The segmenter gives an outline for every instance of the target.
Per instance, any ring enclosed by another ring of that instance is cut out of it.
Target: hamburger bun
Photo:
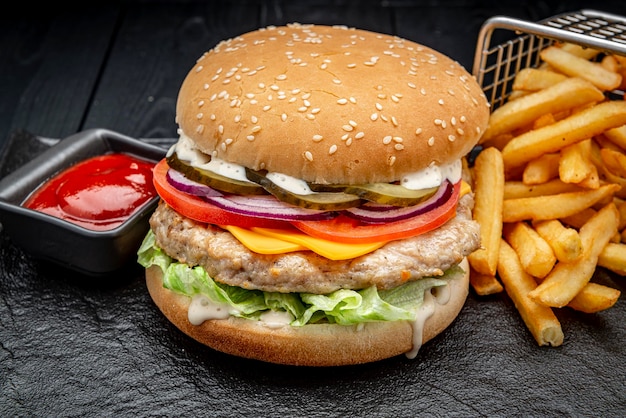
[[[461,160],[476,144],[488,121],[489,107],[481,89],[471,75],[452,59],[423,45],[389,35],[348,28],[296,24],[257,30],[222,42],[201,57],[182,83],[177,103],[177,122],[180,127],[180,142],[169,151],[160,179],[164,191],[170,166],[183,159],[192,170],[226,170],[228,176],[245,184],[255,175],[281,174],[297,183],[368,186],[384,182],[385,190],[403,188],[397,184],[408,178],[437,178],[437,184],[413,188],[441,191],[423,213],[372,228],[370,224],[343,222],[341,230],[353,239],[355,228],[375,229],[394,228],[395,235],[378,235],[371,252],[333,259],[344,250],[338,250],[329,257],[316,253],[313,246],[276,253],[254,251],[224,227],[223,216],[202,218],[196,211],[214,213],[218,205],[184,210],[188,196],[165,197],[151,218],[150,250],[157,254],[151,263],[143,261],[149,293],[166,317],[188,336],[216,350],[243,357],[284,364],[315,366],[348,365],[380,360],[404,353],[412,358],[422,344],[443,331],[458,315],[467,297],[469,270],[465,258],[480,246],[479,226],[472,219],[473,194],[461,194]],[[263,292],[253,314],[228,308],[221,294],[204,300],[211,308],[222,309],[223,320],[211,315],[198,319],[195,315],[199,287],[207,294],[231,291],[248,296]],[[340,298],[338,294],[365,301],[356,308],[323,308],[314,301]],[[258,218],[240,214],[235,226],[253,229],[265,213]],[[309,231],[310,237],[334,248],[340,241],[333,233],[320,237]],[[264,320],[263,314],[280,312],[290,319],[275,326]],[[317,208],[327,215],[348,218],[340,209]],[[396,200],[388,200],[382,210],[396,209]],[[168,264],[165,280],[156,264]],[[247,195],[240,188],[223,191],[236,195]],[[296,221],[282,229],[288,233],[299,226]],[[299,205],[283,202],[277,194],[272,193],[289,210]],[[362,296],[385,292],[387,299]],[[424,292],[426,302],[419,307],[420,292]],[[306,193],[291,192],[302,200]],[[427,319],[422,329],[419,325],[422,317]],[[427,226],[416,232],[415,224]],[[286,298],[298,302],[281,304]],[[368,198],[359,196],[356,205]],[[432,305],[432,315],[424,313]]]
[[[283,326],[273,327],[258,321],[234,317],[204,321],[201,325],[192,325],[187,317],[191,298],[166,289],[162,284],[162,271],[154,265],[146,270],[146,283],[151,298],[167,319],[186,335],[199,342],[216,350],[241,357],[279,364],[306,366],[328,366],[351,365],[378,361],[419,349],[415,345],[413,325],[409,321],[374,322],[351,326],[323,324],[313,324],[300,327]],[[453,322],[463,307],[468,294],[469,272],[467,261],[461,263],[465,273],[449,279],[449,300],[444,304],[434,303],[435,308],[424,324],[421,339],[422,344],[436,337]]]
[[[181,87],[177,103],[177,121],[181,129],[206,154],[253,169],[281,173],[310,182],[356,184],[397,181],[406,175],[434,164],[441,165],[455,161],[468,153],[476,143],[488,123],[489,109],[481,88],[463,67],[448,57],[428,47],[393,36],[342,27],[295,25],[257,30],[222,42],[202,56],[186,77]]]

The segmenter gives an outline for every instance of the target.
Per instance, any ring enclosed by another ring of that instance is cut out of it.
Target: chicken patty
[[[160,203],[150,220],[151,227],[155,234],[157,243],[172,258],[193,266],[199,265],[205,268],[209,275],[216,281],[238,287],[276,292],[298,292],[324,294],[343,288],[360,289],[374,285],[380,289],[394,288],[406,282],[429,276],[440,276],[447,269],[457,264],[480,245],[479,225],[472,220],[471,211],[473,200],[471,195],[465,195],[460,200],[455,217],[436,230],[407,239],[393,241],[370,253],[353,259],[332,261],[311,251],[300,251],[275,255],[266,255],[253,252],[239,242],[233,235],[219,227],[195,222],[179,214],[164,203]]]

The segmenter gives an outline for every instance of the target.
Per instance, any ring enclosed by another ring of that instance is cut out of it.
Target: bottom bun
[[[153,266],[146,270],[146,284],[152,299],[168,320],[184,333],[195,340],[216,350],[233,355],[279,364],[309,366],[328,366],[351,365],[377,361],[410,352],[414,348],[413,325],[410,321],[374,322],[359,325],[311,324],[300,327],[284,326],[278,328],[266,326],[264,322],[234,317],[208,320],[199,325],[189,323],[188,312],[191,298],[166,289],[162,284],[162,272],[159,267]],[[444,304],[435,303],[434,311],[424,324],[422,343],[429,341],[448,327],[459,314],[467,298],[469,285],[469,270],[466,259],[460,264],[465,273],[449,279],[450,299]]]

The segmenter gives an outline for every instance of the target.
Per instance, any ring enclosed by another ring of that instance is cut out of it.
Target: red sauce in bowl
[[[156,195],[152,180],[152,170],[155,164],[123,153],[112,153],[87,159],[57,174],[34,191],[23,204],[23,206],[66,220],[91,230],[102,231],[112,229],[120,225],[134,213]]]

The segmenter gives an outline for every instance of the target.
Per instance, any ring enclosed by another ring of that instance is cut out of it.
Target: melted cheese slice
[[[296,251],[310,250],[326,258],[333,260],[340,260],[351,259],[371,252],[383,246],[386,242],[373,243],[367,244],[351,244],[334,242],[319,238],[309,236],[295,229],[285,229],[255,228],[247,229],[235,226],[226,225],[221,227],[226,229],[238,239],[241,243],[249,249],[257,253],[264,254],[279,254]]]
[[[351,259],[374,251],[387,243],[383,242],[363,244],[340,243],[309,236],[296,229],[275,229],[254,227],[250,229],[227,225],[220,226],[227,230],[245,246],[252,251],[261,254],[281,254],[290,252],[310,250],[330,260],[342,260]],[[471,186],[463,180],[460,195],[462,196],[471,192]]]

